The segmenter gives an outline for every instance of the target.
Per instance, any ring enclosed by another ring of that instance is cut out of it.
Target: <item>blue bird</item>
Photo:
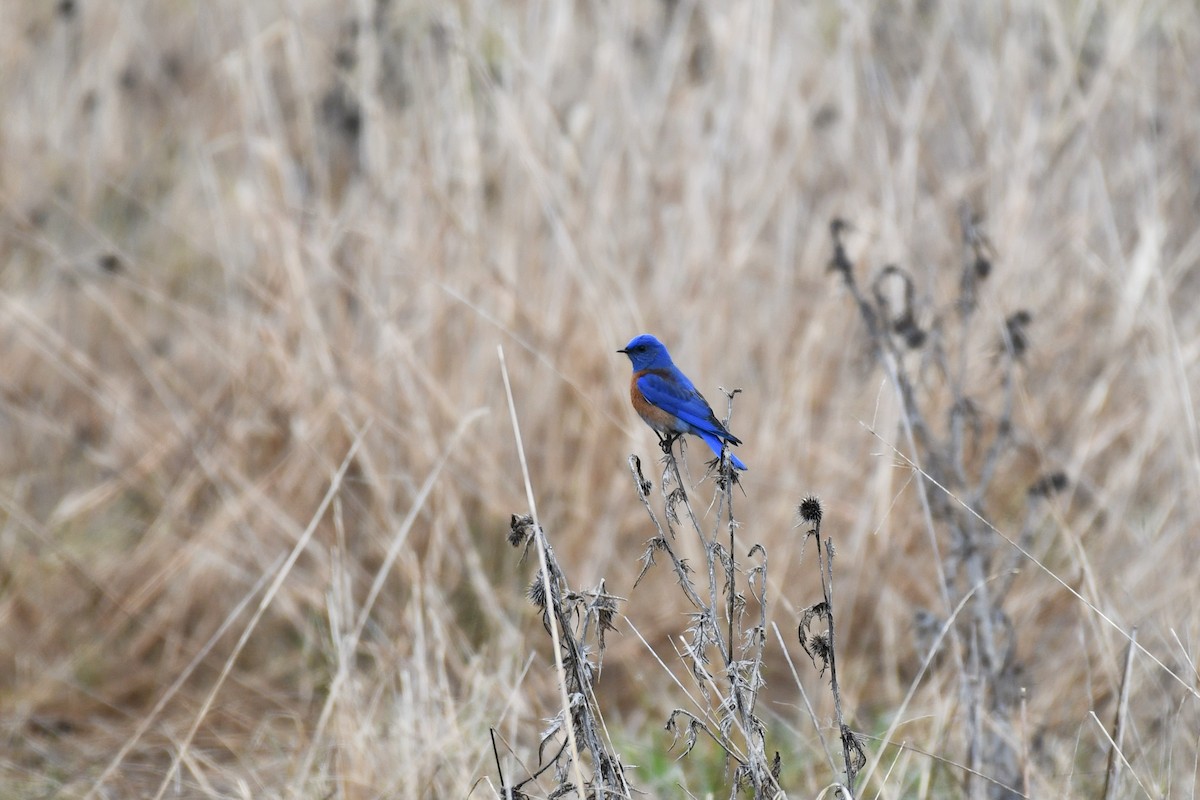
[[[725,443],[734,446],[741,444],[715,416],[709,404],[692,383],[674,364],[666,347],[652,335],[643,334],[634,338],[619,352],[627,355],[632,363],[631,400],[634,408],[644,421],[665,440],[685,433],[700,437],[719,458]],[[731,451],[729,457],[733,466],[741,471],[749,468]]]

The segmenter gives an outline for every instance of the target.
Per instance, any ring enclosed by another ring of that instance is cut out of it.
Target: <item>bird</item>
[[[685,374],[675,366],[666,347],[654,335],[642,334],[635,337],[623,348],[617,351],[630,359],[633,369],[630,392],[633,408],[659,436],[665,448],[678,436],[687,433],[701,438],[720,459],[725,443],[734,446],[742,444],[716,417],[708,403]],[[732,465],[739,470],[748,470],[747,466],[732,452],[728,454]]]

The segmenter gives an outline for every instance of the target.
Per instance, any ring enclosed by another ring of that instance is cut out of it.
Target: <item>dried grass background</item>
[[[579,3],[216,0],[200,3],[62,1],[0,4],[0,786],[4,797],[455,797],[487,795],[496,779],[488,726],[508,742],[507,770],[534,763],[539,721],[555,712],[548,644],[523,594],[529,571],[503,543],[509,514],[526,510],[496,352],[505,347],[543,524],[572,580],[629,597],[621,612],[654,642],[680,630],[684,610],[665,573],[630,591],[647,525],[624,462],[631,451],[654,463],[655,440],[627,406],[628,363],[614,351],[637,332],[654,331],[715,405],[718,385],[742,387],[732,424],[750,468],[739,505],[743,539],[771,552],[775,620],[786,633],[820,590],[794,528],[797,500],[818,492],[838,551],[840,681],[856,728],[881,733],[920,665],[913,615],[938,604],[934,568],[910,470],[885,443],[902,448],[895,394],[872,364],[860,320],[827,267],[832,216],[855,223],[847,242],[862,271],[900,262],[932,293],[957,274],[961,204],[980,209],[997,254],[980,315],[995,331],[973,358],[981,409],[990,401],[989,364],[1006,314],[1027,307],[1035,320],[1017,399],[1022,455],[1002,464],[988,501],[994,525],[1016,536],[1031,482],[1061,468],[1072,481],[1030,543],[1034,554],[1194,687],[1200,655],[1200,439],[1194,407],[1200,384],[1200,12],[1192,2]],[[1043,572],[1024,563],[1009,605],[1027,678],[1023,732],[1034,796],[1097,796],[1126,641]],[[1127,796],[1192,797],[1197,789],[1198,700],[1142,655],[1133,667]],[[676,797],[690,762],[651,767],[672,685],[634,635],[615,636],[601,682],[610,730],[627,746],[633,784]],[[936,671],[921,684],[899,735],[917,751],[890,751],[864,797],[953,796],[957,704],[954,676]],[[784,660],[775,652],[769,698],[795,797],[815,797],[829,776]]]

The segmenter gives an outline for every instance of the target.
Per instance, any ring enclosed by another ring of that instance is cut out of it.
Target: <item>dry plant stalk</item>
[[[573,792],[581,797],[631,797],[631,790],[624,773],[624,768],[607,737],[593,689],[598,676],[605,648],[605,632],[613,629],[617,598],[606,593],[603,580],[595,592],[572,592],[537,517],[536,505],[503,349],[497,349],[530,512],[530,515],[512,515],[508,540],[513,547],[535,548],[540,568],[528,592],[530,600],[542,610],[543,623],[552,640],[562,708],[542,733],[538,757],[543,766],[514,786],[508,787],[501,773],[501,795],[508,800],[525,798],[524,786],[537,780],[552,765],[556,785],[549,798],[565,797]],[[561,745],[549,761],[545,761],[545,748],[559,733],[564,734]],[[581,749],[590,755],[591,777],[585,777]],[[589,639],[597,644],[594,650],[588,646]]]
[[[940,627],[960,601],[967,600],[967,610],[949,629],[953,658],[960,675],[960,703],[966,714],[964,724],[966,797],[996,800],[1026,796],[1025,775],[1013,719],[1020,693],[1018,681],[1023,667],[1016,654],[1014,625],[1002,606],[1015,564],[998,566],[998,540],[985,525],[985,500],[1001,461],[1014,447],[1013,405],[1016,373],[1029,344],[1028,329],[1033,317],[1022,309],[1008,316],[1000,333],[993,364],[1000,377],[999,409],[987,415],[968,380],[971,346],[976,340],[978,294],[993,268],[994,253],[977,216],[966,206],[960,211],[964,254],[955,298],[945,306],[919,306],[913,277],[895,264],[878,270],[867,292],[858,284],[842,238],[850,226],[838,218],[831,223],[834,254],[829,268],[840,275],[866,326],[872,352],[894,386],[902,407],[902,425],[914,455],[921,501],[929,528],[943,609],[940,615],[919,610],[925,628]],[[1066,476],[1057,472],[1042,476],[1027,492],[1031,504],[1066,487]],[[949,396],[943,427],[935,424],[937,389]],[[942,551],[937,532],[948,535],[949,547]],[[947,491],[929,491],[931,483]]]
[[[542,733],[539,748],[540,769],[512,787],[510,796],[515,799],[529,796],[522,789],[553,766],[556,786],[548,797],[564,797],[575,791],[582,797],[632,797],[632,792],[619,757],[608,740],[594,692],[595,683],[598,679],[606,646],[605,634],[614,629],[618,598],[606,592],[603,580],[596,589],[588,591],[572,590],[543,530],[528,515],[513,515],[508,540],[515,547],[543,549],[545,557],[545,573],[539,569],[529,589],[529,599],[541,610],[547,634],[556,624],[566,691],[569,700],[573,740],[589,755],[591,774],[581,789],[571,782],[571,774],[579,765],[569,744],[565,711],[559,711]],[[550,759],[545,760],[546,748],[561,736],[561,740]]]
[[[692,751],[701,733],[719,745],[733,764],[730,798],[748,790],[756,800],[780,795],[781,754],[768,755],[765,726],[755,709],[764,682],[763,661],[767,627],[767,551],[759,543],[752,546],[745,557],[755,562],[743,574],[735,556],[735,535],[739,525],[733,513],[733,488],[739,478],[725,453],[709,465],[716,477],[716,512],[712,529],[704,530],[691,504],[673,447],[678,435],[659,440],[664,454],[661,485],[664,505],[661,520],[650,500],[651,484],[643,475],[640,458],[630,455],[629,462],[637,493],[657,533],[647,541],[637,582],[642,580],[661,552],[669,558],[677,583],[693,610],[680,652],[703,699],[703,706],[694,711],[676,707],[670,714],[665,728],[684,740],[684,756]],[[696,586],[691,568],[681,554],[676,541],[685,527],[695,535],[705,554],[703,587]],[[746,590],[759,607],[753,626],[746,628],[747,595],[738,588],[738,574],[744,575]],[[727,392],[727,427],[736,390]],[[728,537],[728,546],[722,540],[722,528]]]
[[[817,498],[809,496],[800,503],[798,510],[801,522],[811,526],[806,535],[815,539],[823,599],[803,611],[798,629],[800,644],[822,676],[828,668],[845,770],[845,786],[839,788],[845,798],[850,798],[859,772],[866,764],[866,756],[860,740],[845,721],[837,670],[833,580],[833,561],[836,553],[832,540],[822,538],[822,510]],[[824,620],[826,631],[814,631],[812,627],[816,620]]]

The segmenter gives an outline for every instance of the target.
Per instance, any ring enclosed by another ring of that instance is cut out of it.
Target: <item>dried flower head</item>
[[[520,547],[527,543],[532,536],[534,523],[532,517],[528,515],[520,515],[512,514],[510,522],[510,530],[507,537],[509,544],[515,548]]]
[[[810,495],[802,500],[798,507],[798,513],[802,521],[810,524],[819,525],[822,515],[822,511],[819,499],[814,496]]]
[[[1006,343],[1015,359],[1024,355],[1029,346],[1029,335],[1027,329],[1032,321],[1032,314],[1026,310],[1020,310],[1010,315],[1006,320]]]
[[[537,572],[528,589],[528,597],[534,605],[541,609],[545,609],[546,605],[546,589],[541,572]]]

